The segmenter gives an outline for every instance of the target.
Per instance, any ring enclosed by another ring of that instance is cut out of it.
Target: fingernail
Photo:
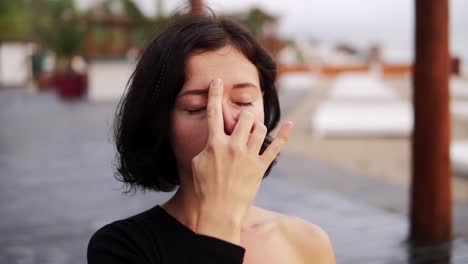
[[[217,78],[213,80],[213,87],[220,87],[221,85],[221,79]]]

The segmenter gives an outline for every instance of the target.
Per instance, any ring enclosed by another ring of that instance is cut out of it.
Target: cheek
[[[207,122],[203,120],[189,118],[180,116],[174,113],[172,125],[171,142],[172,148],[179,166],[186,169],[191,167],[191,162],[192,158],[198,154],[202,150],[206,144],[207,138]]]
[[[253,110],[256,114],[257,120],[258,120],[263,123],[264,123],[264,110],[263,101],[259,101],[261,102],[256,105],[255,106]]]
[[[172,115],[171,138],[171,145],[179,166],[180,167],[186,169],[191,169],[191,159],[202,151],[206,144],[208,136],[208,128],[206,119],[192,118],[184,115],[183,113],[176,112]],[[264,115],[263,100],[252,108],[251,109],[256,115],[258,121],[264,123]]]

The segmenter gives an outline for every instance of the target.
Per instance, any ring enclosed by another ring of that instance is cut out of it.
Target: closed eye
[[[190,115],[197,114],[202,112],[206,110],[206,107],[201,107],[203,108],[194,109],[190,109],[186,110]],[[237,102],[238,103],[234,103],[240,106],[253,106],[253,103],[251,102],[247,103]]]
[[[254,104],[251,102],[247,103],[243,103],[239,102],[235,104],[238,104],[236,105],[243,106],[251,106]]]
[[[191,110],[185,110],[191,115],[196,114],[201,112],[205,110],[206,108],[207,107],[202,107],[204,108],[200,108]]]

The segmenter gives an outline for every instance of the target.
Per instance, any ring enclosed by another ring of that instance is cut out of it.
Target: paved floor
[[[148,193],[131,196],[121,194],[120,184],[113,179],[113,150],[110,129],[114,104],[92,104],[87,102],[63,103],[57,100],[53,94],[29,95],[23,91],[9,90],[0,92],[0,175],[2,182],[0,186],[0,235],[0,263],[84,263],[87,243],[92,233],[105,223],[134,214],[166,200],[171,194]],[[406,242],[407,224],[404,209],[404,188],[341,170],[311,159],[284,153],[269,178],[264,181],[257,198],[256,205],[302,217],[319,225],[329,233],[339,263],[468,263],[468,236],[457,236],[451,244],[437,247],[411,247]],[[301,97],[296,95],[289,97],[285,94],[285,107],[289,108]]]

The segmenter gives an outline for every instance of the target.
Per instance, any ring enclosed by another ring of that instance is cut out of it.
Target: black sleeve
[[[133,263],[144,264],[162,264],[158,245],[154,245],[155,241],[146,237],[138,228],[116,222],[103,227],[92,236],[88,246],[87,256],[88,264],[105,264],[109,263],[116,264],[129,264]],[[196,234],[193,241],[189,242],[192,245],[186,246],[182,246],[180,250],[188,250],[180,254],[189,254],[188,263],[172,263],[164,262],[164,264],[239,264],[243,263],[245,248],[214,237]],[[182,244],[187,243],[185,240]]]

